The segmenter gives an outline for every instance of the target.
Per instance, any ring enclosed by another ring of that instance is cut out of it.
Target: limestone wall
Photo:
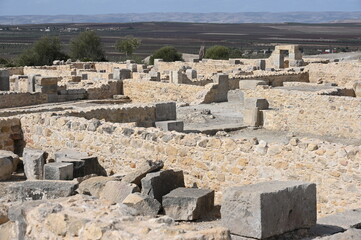
[[[361,147],[330,143],[315,139],[302,139],[285,144],[277,143],[268,143],[264,148],[255,142],[240,138],[234,139],[222,137],[210,137],[200,134],[187,134],[172,132],[163,132],[154,128],[125,128],[119,123],[103,123],[96,129],[88,129],[92,121],[81,118],[53,116],[49,114],[31,114],[21,118],[22,127],[28,147],[40,147],[51,154],[66,147],[87,152],[99,157],[101,163],[106,169],[108,173],[118,173],[127,172],[131,170],[144,160],[164,160],[166,168],[182,169],[185,174],[186,186],[192,186],[194,182],[200,187],[215,189],[219,198],[221,191],[230,186],[246,184],[272,180],[301,180],[317,183],[318,211],[321,216],[335,212],[359,207],[359,202],[361,198],[361,170],[359,161],[361,157]]]
[[[230,79],[229,86],[230,86],[230,90],[239,89],[239,81],[242,80],[254,79],[255,80],[267,80],[271,86],[283,86],[284,81],[285,82],[309,82],[309,76],[308,72],[296,73],[289,73],[285,72],[277,73],[273,73],[267,72],[267,74],[261,71],[257,71],[254,75],[249,75],[241,76],[240,78],[236,78]]]
[[[15,152],[14,151],[14,141],[19,140],[21,140],[23,136],[22,135],[19,118],[0,118],[0,150],[6,150]]]
[[[245,97],[252,97],[265,98],[269,101],[271,110],[265,110],[264,113],[265,118],[264,127],[268,129],[277,130],[283,130],[329,136],[349,138],[361,139],[361,126],[360,122],[361,116],[361,98],[319,95],[315,93],[296,91],[290,91],[278,89],[259,89],[245,91]]]
[[[134,102],[144,102],[142,103],[158,102],[173,101],[191,103],[197,101],[201,101],[203,96],[200,92],[204,91],[206,87],[181,84],[166,83],[149,81],[128,80],[124,80],[123,83],[124,95],[128,96]]]
[[[41,76],[48,77],[55,77],[53,76],[59,77],[63,77],[70,76],[71,74],[71,65],[61,65],[57,66],[52,66],[32,67],[24,67],[24,75],[31,75],[40,74]]]
[[[97,119],[102,119],[108,122],[123,123],[136,123],[137,126],[150,127],[154,126],[154,123],[156,120],[155,110],[156,111],[155,105],[131,105],[120,105],[122,106],[117,105],[113,107],[106,106],[104,107],[95,107],[91,109],[85,109],[82,111],[74,110],[68,111],[63,115],[70,116],[81,117],[89,120],[94,118]]]
[[[47,95],[46,94],[38,93],[28,93],[8,92],[1,92],[0,95],[0,108],[20,107],[23,106],[33,105],[45,103],[48,101]]]
[[[113,95],[118,95],[122,93],[122,83],[123,82],[114,80],[114,81],[111,80],[106,83],[105,83],[100,86],[93,87],[89,87],[85,88],[87,91],[88,95],[88,99],[108,99],[113,97]]]
[[[312,63],[304,68],[309,71],[310,78],[310,82],[317,82],[321,81],[324,82],[335,83],[341,86],[351,88],[356,81],[360,80],[361,72],[361,62],[357,61],[349,61],[345,62],[331,63],[326,64],[316,63]]]

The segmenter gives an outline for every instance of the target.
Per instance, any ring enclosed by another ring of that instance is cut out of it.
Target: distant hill
[[[182,22],[205,23],[283,23],[287,22],[308,23],[323,23],[336,22],[340,23],[347,22],[361,22],[361,12],[289,12],[281,13],[259,12],[221,13],[126,13],[114,14],[92,15],[41,15],[7,16],[0,16],[0,24],[5,25],[35,24],[52,23],[116,23],[139,22]]]

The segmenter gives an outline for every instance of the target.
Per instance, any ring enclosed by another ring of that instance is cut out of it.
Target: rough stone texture
[[[74,168],[73,176],[74,178],[81,177],[92,174],[96,174],[102,176],[106,176],[106,173],[103,167],[99,164],[98,159],[97,157],[93,156],[89,156],[85,153],[77,152],[70,150],[66,150],[59,152],[55,153],[55,161],[58,162],[68,163],[72,163]]]
[[[155,122],[155,126],[158,128],[159,128],[164,131],[172,131],[183,132],[184,128],[184,122],[182,121],[173,120],[171,121],[161,121]]]
[[[19,156],[10,151],[0,150],[0,158],[2,157],[6,157],[10,156],[12,159],[13,168],[12,170],[14,173],[17,169],[18,164],[20,161]]]
[[[99,195],[100,198],[105,199],[111,202],[112,203],[122,203],[125,198],[130,194],[137,192],[141,192],[140,191],[139,187],[135,184],[128,183],[121,181],[108,181],[105,185],[101,191]]]
[[[339,233],[329,236],[322,237],[316,238],[314,239],[321,240],[357,240],[361,239],[361,230],[357,229],[350,229],[344,232],[340,233]]]
[[[360,229],[361,227],[361,209],[352,209],[354,210],[350,210],[340,213],[339,213],[318,219],[317,222],[319,224],[335,226],[341,227],[344,229],[355,228]]]
[[[254,108],[243,109],[243,123],[245,126],[252,127],[257,127],[261,126],[263,122],[262,119],[262,112],[256,107]]]
[[[107,182],[112,181],[116,180],[115,179],[111,177],[97,176],[99,177],[94,177],[87,179],[83,181],[79,184],[78,193],[87,195],[94,196],[99,198],[101,192],[105,186]]]
[[[0,156],[0,180],[6,180],[10,178],[13,172],[13,158],[9,156]]]
[[[113,78],[117,80],[119,80],[130,79],[131,77],[131,70],[127,69],[114,69],[113,74]]]
[[[125,176],[122,179],[123,182],[133,183],[139,186],[140,188],[141,184],[141,179],[145,177],[147,173],[154,172],[159,170],[163,168],[164,164],[163,161],[152,161],[149,160],[142,162],[139,167],[136,168],[136,170],[129,173]]]
[[[24,171],[26,176],[28,180],[39,180],[43,179],[43,170],[47,155],[44,151],[35,149],[25,148],[23,153],[23,157]]]
[[[0,232],[1,240],[11,240],[18,239],[16,235],[16,224],[13,222],[8,222],[1,225],[0,223]]]
[[[0,204],[0,225],[5,223],[9,221],[8,214],[8,207],[6,205]],[[1,237],[1,233],[0,235]]]
[[[161,208],[161,204],[155,199],[147,195],[142,195],[139,193],[132,193],[127,196],[122,202],[124,204],[136,210],[138,214],[145,216],[151,216],[153,217],[157,215]]]
[[[258,85],[259,86],[261,85],[265,86],[268,85],[268,81],[266,80],[250,80],[246,79],[248,80],[240,80],[239,83],[239,89],[243,90],[248,89],[256,89]]]
[[[196,220],[204,217],[212,211],[214,206],[214,192],[215,191],[211,190],[192,188],[178,188],[163,196],[163,200],[162,204],[166,214],[176,220],[182,220],[187,221],[192,220]]]
[[[229,90],[227,94],[227,98],[228,102],[239,102],[241,104],[245,103],[244,102],[244,95],[242,91],[240,90]]]
[[[239,187],[232,187],[227,189],[223,194],[223,201],[221,209],[222,221],[222,225],[228,227],[233,234],[260,239],[274,236],[297,229],[308,228],[316,224],[316,185],[307,183],[293,181],[287,182],[272,181],[270,182],[261,183]]]
[[[21,201],[34,200],[53,199],[62,197],[66,197],[74,195],[76,190],[78,186],[78,183],[74,181],[57,181],[40,180],[36,181],[28,181],[16,183],[9,185],[7,192],[7,198],[12,201]]]
[[[5,69],[0,69],[0,91],[8,91],[10,90],[9,77],[9,71]]]
[[[174,189],[185,186],[184,181],[183,171],[166,170],[158,172],[152,173],[148,173],[141,181],[142,189],[141,193],[144,195],[148,195],[158,200],[162,204],[162,197],[170,192]]]
[[[44,179],[51,180],[73,180],[73,173],[74,169],[73,168],[73,164],[71,163],[53,162],[55,163],[49,163],[44,165]]]
[[[159,103],[155,105],[156,107],[156,121],[161,121],[176,120],[177,117],[176,112],[176,103],[174,102],[170,102],[168,103]]]
[[[245,98],[244,103],[244,107],[245,109],[249,109],[258,108],[260,110],[264,110],[269,108],[269,104],[267,100],[266,99],[254,98]]]
[[[358,82],[354,83],[353,88],[355,92],[356,97],[361,97],[361,81],[356,81]]]

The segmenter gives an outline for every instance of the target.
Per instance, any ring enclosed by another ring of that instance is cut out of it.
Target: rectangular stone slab
[[[49,163],[44,165],[44,179],[51,180],[73,180],[73,165],[72,163],[54,162],[53,163]]]
[[[227,188],[223,193],[223,202],[221,207],[222,225],[230,229],[232,234],[259,239],[262,239],[282,234],[293,230],[309,228],[316,224],[316,184],[293,181],[286,182],[274,181],[251,185]]]
[[[317,222],[318,224],[336,226],[340,227],[344,229],[355,228],[360,229],[361,227],[361,208],[359,209],[355,209],[349,210],[344,212],[331,215],[326,217],[320,218]]]
[[[191,188],[178,188],[163,196],[163,207],[166,215],[171,217],[176,220],[181,220],[185,221],[196,220],[206,216],[210,212],[211,212],[214,206],[214,190]]]

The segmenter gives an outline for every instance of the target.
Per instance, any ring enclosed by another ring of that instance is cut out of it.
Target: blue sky
[[[68,14],[97,14],[120,13],[168,12],[276,12],[299,11],[361,11],[361,0],[0,0],[0,15],[45,15]]]

